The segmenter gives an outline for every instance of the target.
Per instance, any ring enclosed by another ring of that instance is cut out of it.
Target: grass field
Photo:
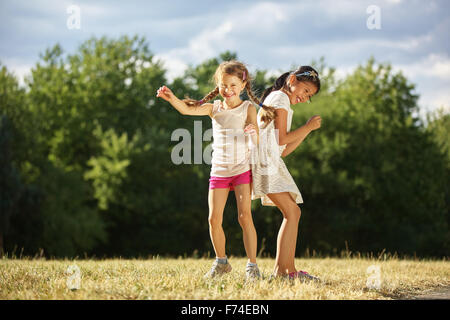
[[[245,283],[245,269],[246,259],[231,257],[232,272],[216,279],[210,280],[203,279],[203,275],[211,267],[212,259],[170,259],[160,258],[129,260],[118,259],[110,260],[77,260],[9,259],[4,258],[0,260],[0,299],[195,299],[382,299],[402,299],[419,295],[441,288],[450,286],[450,262],[443,260],[412,260],[390,259],[382,260],[363,258],[313,258],[296,260],[297,267],[321,278],[323,283],[318,284],[280,279],[269,281],[269,276],[272,272],[274,260],[269,258],[262,258],[257,261],[264,278],[253,283]],[[76,283],[76,274],[67,270],[73,265],[77,266],[80,272],[79,283]],[[70,290],[69,287],[79,286],[79,290]]]

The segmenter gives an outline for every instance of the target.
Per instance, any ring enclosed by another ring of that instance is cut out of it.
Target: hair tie
[[[263,105],[263,103],[260,103],[259,106],[262,107]]]
[[[246,79],[246,73],[244,70],[243,75],[243,81],[247,80]]]
[[[203,98],[202,100],[198,101],[200,103],[198,104],[203,104],[204,102]]]

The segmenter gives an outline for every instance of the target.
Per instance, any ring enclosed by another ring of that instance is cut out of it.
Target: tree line
[[[209,117],[183,117],[167,103],[155,97],[157,88],[166,83],[178,97],[187,96],[200,99],[213,88],[212,76],[220,62],[238,58],[237,53],[225,52],[198,65],[191,65],[182,76],[169,81],[163,64],[155,58],[144,38],[123,36],[117,39],[104,37],[87,39],[74,53],[65,53],[59,43],[43,52],[22,87],[12,72],[0,63],[0,249],[3,253],[33,255],[41,250],[46,257],[145,257],[149,255],[205,255],[213,251],[209,240],[207,195],[210,166],[205,164],[173,164],[170,157],[174,143],[170,135],[176,128],[186,128],[193,135],[194,121],[202,121],[203,131],[212,127]],[[292,128],[300,126],[314,114],[322,115],[323,127],[308,137],[296,151],[284,159],[304,198],[297,251],[300,255],[308,249],[331,255],[345,248],[361,252],[392,252],[430,257],[449,256],[449,228],[450,116],[441,111],[428,115],[427,122],[418,116],[418,99],[413,86],[401,72],[394,73],[389,63],[378,63],[372,58],[342,79],[336,79],[334,68],[326,66],[324,58],[309,63],[319,70],[323,87],[312,103],[295,105]],[[259,250],[274,256],[281,215],[277,208],[262,207],[259,200],[252,203],[253,217],[258,234]],[[235,201],[228,201],[224,214],[224,227],[227,237],[227,251],[234,255],[245,255]],[[260,93],[275,81],[264,69],[253,73],[255,91]]]

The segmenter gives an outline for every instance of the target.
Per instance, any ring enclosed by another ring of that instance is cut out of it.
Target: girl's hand
[[[306,124],[310,130],[311,131],[318,129],[321,127],[321,117],[319,115],[315,115],[308,120]]]
[[[244,133],[252,135],[252,134],[256,134],[257,130],[256,132],[256,126],[253,124],[248,124],[244,129]]]
[[[166,86],[162,86],[157,90],[157,94],[156,96],[161,98],[169,102],[175,97],[175,96],[171,90],[167,87]]]

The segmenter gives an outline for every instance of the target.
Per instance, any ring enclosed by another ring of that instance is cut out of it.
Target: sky
[[[22,79],[39,60],[39,54],[59,42],[67,53],[74,53],[82,42],[92,37],[106,36],[116,38],[126,34],[144,36],[152,53],[165,64],[169,79],[180,76],[189,64],[198,64],[227,50],[238,53],[238,59],[246,63],[250,70],[264,69],[275,75],[290,70],[292,66],[306,65],[324,56],[327,65],[335,68],[339,77],[343,77],[373,56],[378,63],[391,63],[395,71],[401,71],[416,87],[421,113],[443,107],[446,112],[450,112],[450,0],[298,0],[256,1],[230,0],[226,1],[186,0],[109,1],[103,0],[0,0],[0,62]],[[79,28],[70,28],[68,24],[73,23],[74,11],[70,11],[71,5],[79,9]]]

